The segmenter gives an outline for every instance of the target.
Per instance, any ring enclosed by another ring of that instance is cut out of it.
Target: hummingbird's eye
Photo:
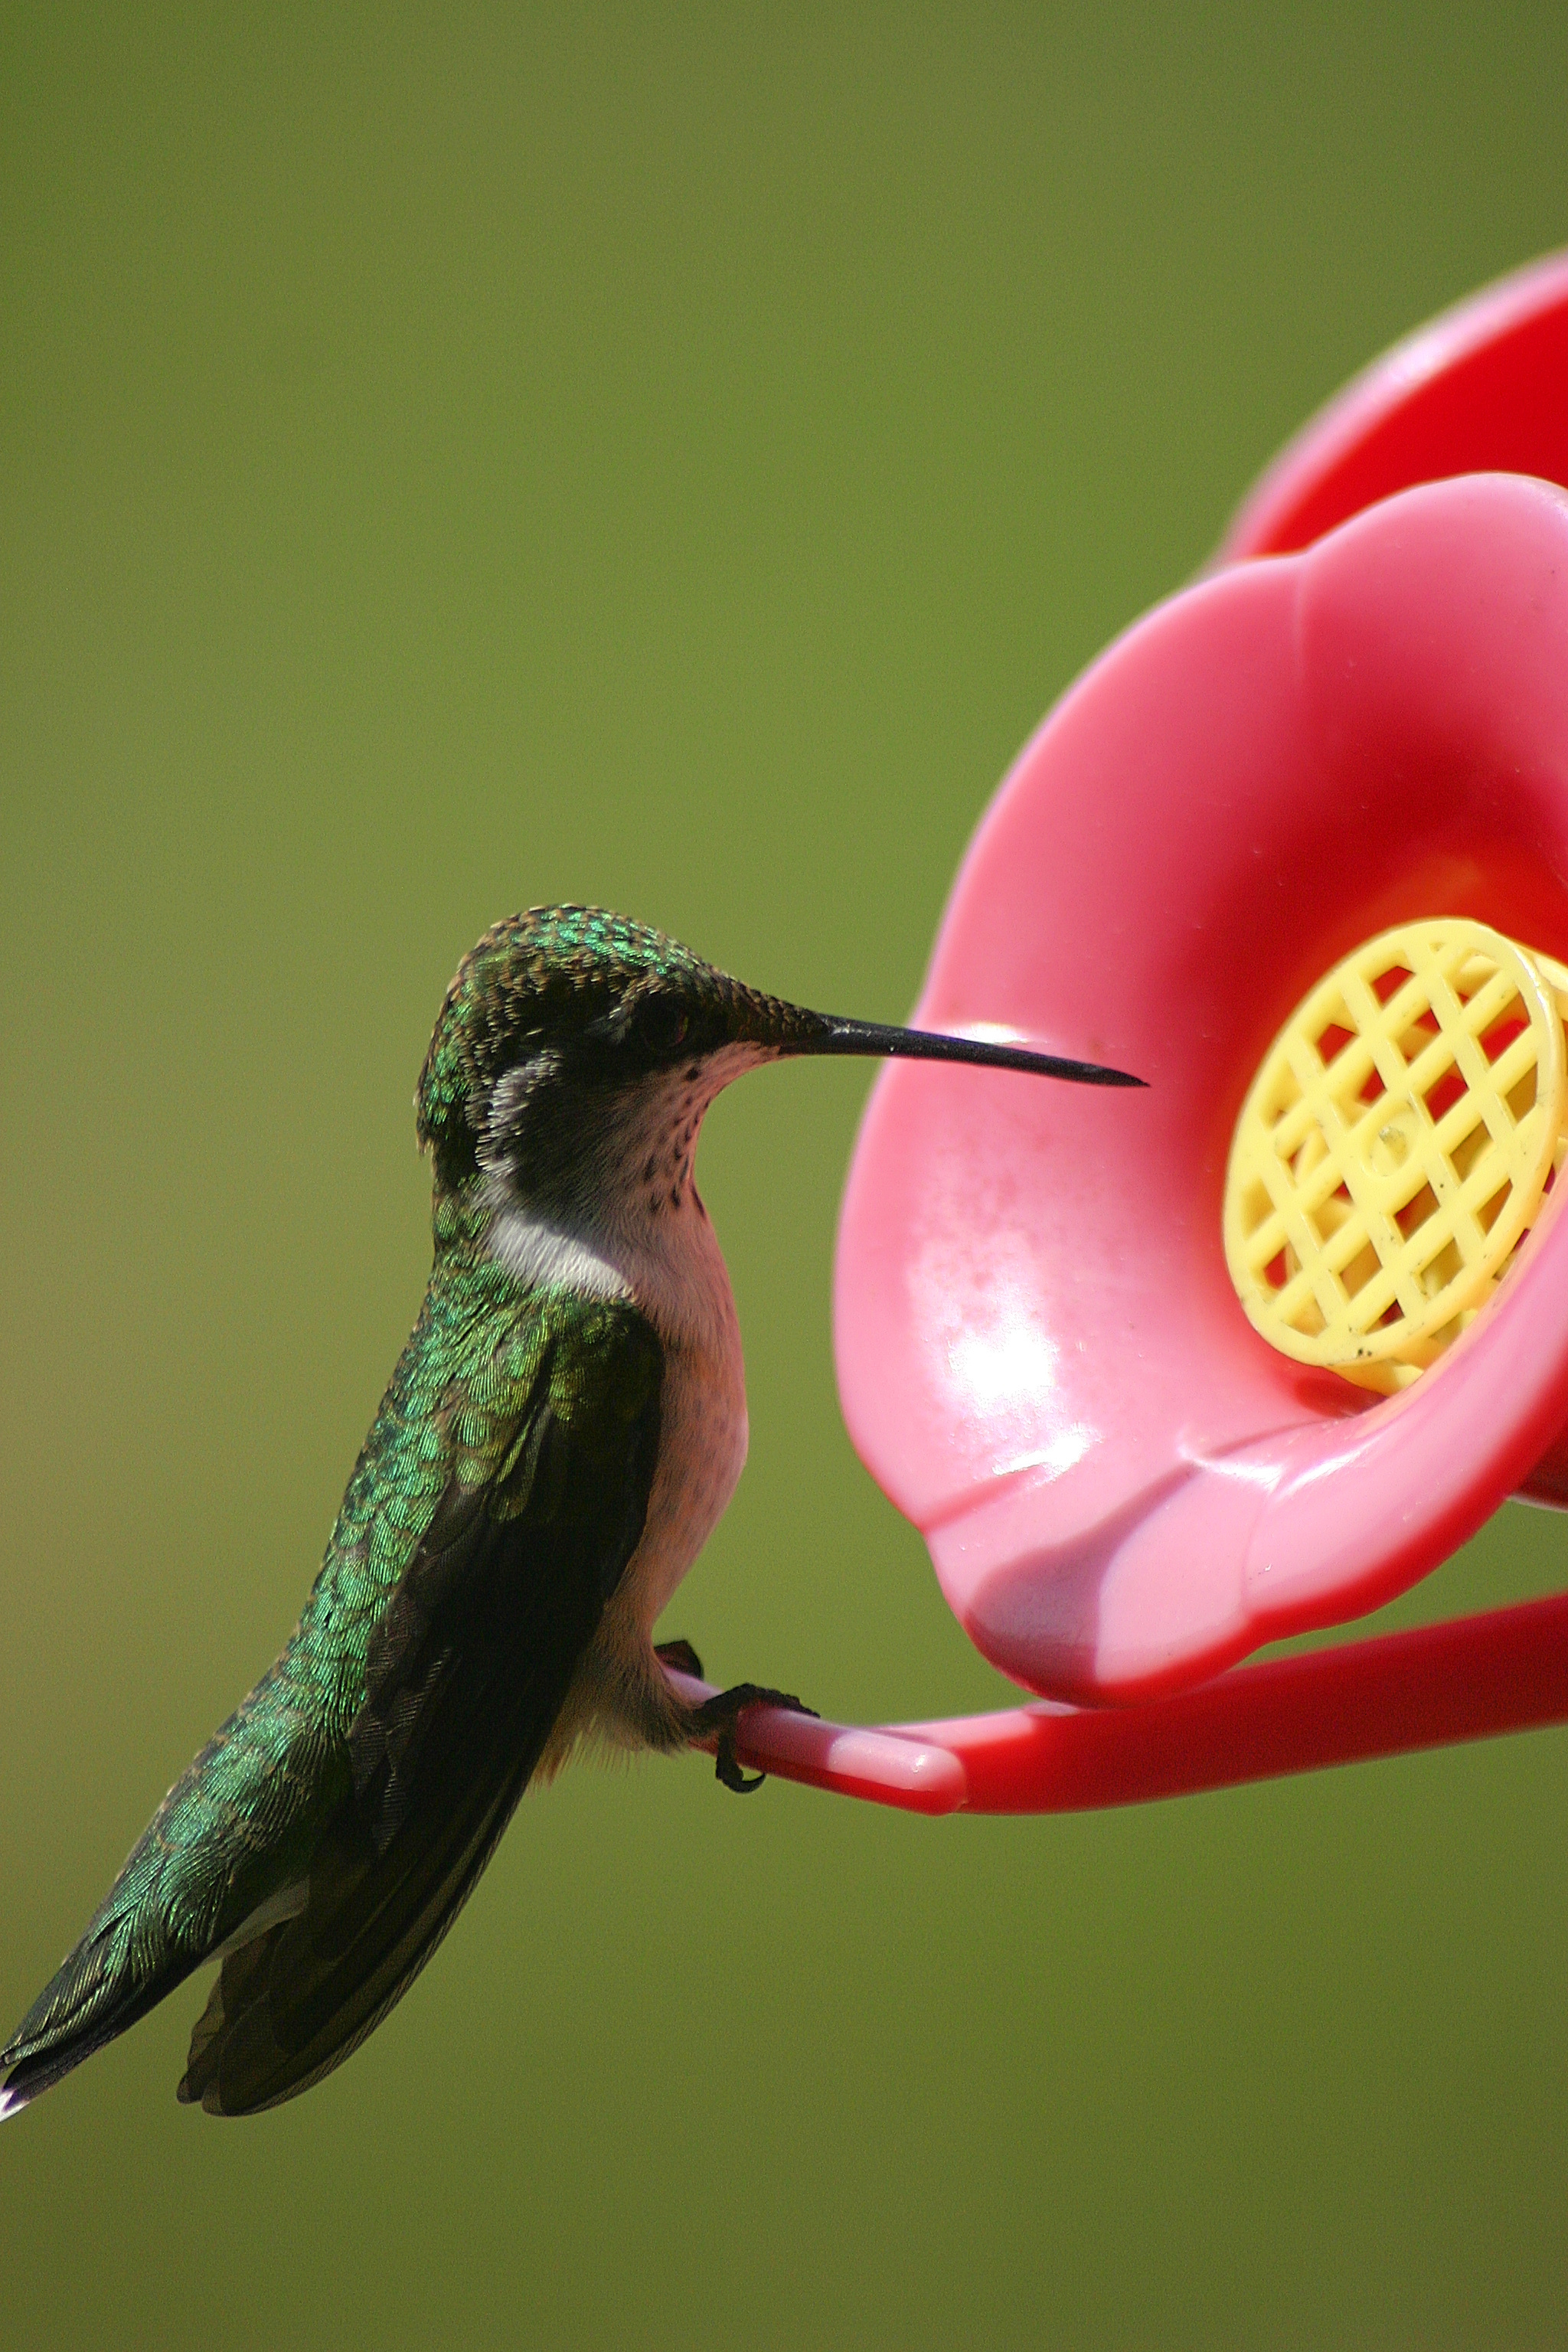
[[[637,1034],[645,1045],[659,1054],[676,1051],[685,1039],[689,1025],[687,1013],[677,1003],[667,997],[653,996],[645,1000],[637,1015]]]

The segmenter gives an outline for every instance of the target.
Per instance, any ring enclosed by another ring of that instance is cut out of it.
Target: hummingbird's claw
[[[683,1639],[676,1639],[656,1646],[656,1654],[662,1664],[700,1681],[705,1678],[701,1661],[693,1645]]]
[[[753,1793],[768,1776],[762,1770],[748,1778],[736,1757],[732,1729],[726,1729],[720,1735],[715,1758],[715,1778],[727,1789],[735,1793]]]
[[[735,1753],[734,1733],[737,1717],[752,1706],[770,1706],[813,1717],[817,1714],[796,1696],[768,1686],[745,1682],[721,1693],[692,1711],[692,1738],[699,1742],[713,1731],[718,1731],[715,1767],[717,1780],[734,1793],[752,1793],[766,1777],[762,1771],[748,1779]]]

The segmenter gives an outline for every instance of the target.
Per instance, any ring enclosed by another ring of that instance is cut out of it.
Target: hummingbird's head
[[[433,1154],[438,1188],[449,1192],[480,1181],[499,1199],[571,1217],[635,1200],[653,1214],[686,1203],[698,1129],[711,1098],[742,1071],[784,1055],[826,1054],[890,1055],[994,1065],[1103,1084],[1138,1084],[1118,1073],[1011,1046],[836,1019],[751,990],[658,931],[599,909],[562,905],[531,909],[495,925],[465,958],[446,994],[416,1097],[420,1140]]]
[[[602,1182],[604,1156],[619,1136],[652,1123],[691,1137],[711,1097],[742,1070],[807,1040],[820,1018],[750,991],[658,931],[595,908],[564,906],[531,909],[493,926],[465,958],[448,989],[424,1066],[416,1098],[420,1139],[436,1159],[437,1177],[450,1189],[478,1175],[509,1173],[523,1187],[539,1191],[569,1180],[574,1163]],[[659,1152],[660,1171],[671,1181],[667,1152]]]

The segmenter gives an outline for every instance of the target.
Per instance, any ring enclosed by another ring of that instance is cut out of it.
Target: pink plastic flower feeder
[[[1568,483],[1568,255],[1555,255],[1512,274],[1465,300],[1394,346],[1321,411],[1271,466],[1239,509],[1218,551],[1216,562],[1298,551],[1377,500],[1420,483],[1471,472],[1501,471]]]
[[[839,1381],[852,1436],[879,1484],[925,1534],[946,1599],[982,1653],[1040,1701],[997,1717],[865,1732],[756,1711],[740,1751],[765,1769],[921,1810],[1049,1810],[1147,1797],[1568,1717],[1568,1599],[1227,1672],[1258,1644],[1373,1609],[1435,1567],[1513,1491],[1568,1501],[1568,1219],[1562,1214],[1568,963],[1568,260],[1527,271],[1412,339],[1327,410],[1243,507],[1214,573],[1136,624],[1063,698],[1005,781],[962,866],[914,1022],[1104,1060],[1148,1078],[1144,1096],[1034,1086],[984,1072],[889,1066],[875,1086],[843,1207],[836,1302]]]

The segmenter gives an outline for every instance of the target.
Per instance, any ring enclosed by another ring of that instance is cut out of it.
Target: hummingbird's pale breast
[[[713,1098],[740,1072],[772,1055],[746,1045],[650,1077],[619,1101],[594,1158],[595,1182],[568,1202],[524,1203],[499,1168],[492,1180],[495,1212],[488,1243],[492,1254],[526,1286],[557,1283],[637,1307],[657,1331],[664,1350],[659,1452],[643,1535],[582,1664],[546,1759],[545,1772],[558,1768],[584,1737],[624,1746],[677,1747],[688,1734],[652,1647],[653,1626],[731,1500],[747,1455],[748,1424],[742,1340],[732,1290],[717,1236],[693,1180],[692,1164],[703,1114]]]

